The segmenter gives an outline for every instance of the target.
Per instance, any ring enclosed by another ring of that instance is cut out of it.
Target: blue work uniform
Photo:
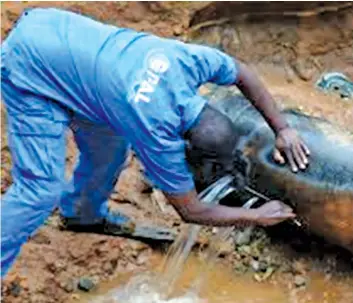
[[[66,11],[39,8],[25,12],[2,45],[1,54],[2,96],[8,113],[8,138],[13,160],[13,184],[4,196],[1,207],[1,249],[2,276],[6,273],[25,241],[45,220],[55,206],[59,205],[61,213],[67,217],[101,218],[107,215],[107,199],[123,167],[129,147],[132,147],[145,168],[148,179],[157,187],[166,192],[175,194],[188,192],[194,188],[193,178],[185,159],[185,144],[182,136],[195,122],[207,101],[197,94],[198,87],[207,82],[226,85],[235,83],[237,74],[236,63],[232,58],[213,48],[188,44],[98,22],[86,17]],[[80,154],[72,178],[67,184],[65,178],[65,132],[71,124]]]

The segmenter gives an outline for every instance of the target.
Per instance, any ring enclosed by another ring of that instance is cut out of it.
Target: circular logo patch
[[[148,66],[153,72],[158,73],[164,73],[168,70],[170,66],[170,62],[169,60],[164,54],[158,53],[159,54],[154,54],[149,57],[148,62]]]

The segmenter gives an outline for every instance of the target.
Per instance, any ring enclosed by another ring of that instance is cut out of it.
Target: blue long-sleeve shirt
[[[187,167],[183,134],[193,125],[207,101],[197,94],[198,87],[207,82],[226,85],[235,83],[237,74],[236,62],[227,55],[215,49],[204,46],[183,43],[175,40],[161,38],[148,34],[104,24],[74,13],[53,9],[33,9],[25,14],[7,40],[9,51],[7,62],[10,73],[9,78],[19,87],[54,100],[85,118],[98,123],[107,123],[130,142],[146,170],[149,179],[162,190],[171,193],[184,193],[194,188],[192,175]]]

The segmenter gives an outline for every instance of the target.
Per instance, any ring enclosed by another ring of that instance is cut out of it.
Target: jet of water
[[[209,246],[206,253],[206,268],[200,268],[198,275],[193,287],[187,293],[180,297],[174,298],[169,298],[175,287],[176,281],[180,278],[187,260],[196,241],[201,227],[200,225],[189,224],[185,226],[169,250],[162,266],[161,272],[157,275],[147,274],[136,276],[122,289],[116,291],[103,301],[95,303],[114,303],[118,302],[131,303],[201,303],[206,302],[200,299],[199,294],[202,285],[207,278],[207,274],[212,268],[219,253],[219,249],[222,243],[229,238],[234,229],[234,227],[220,228],[216,234],[211,238]],[[228,174],[212,184],[199,194],[199,198],[203,203],[212,204],[216,204],[235,189],[231,185],[234,178]],[[258,200],[252,199],[243,206],[248,208]]]
[[[188,224],[182,231],[169,250],[162,268],[160,280],[158,284],[161,292],[167,298],[171,293],[175,284],[182,272],[185,264],[190,254],[192,248],[197,239],[201,227],[200,225]],[[223,198],[225,193],[229,194],[229,189],[234,178],[228,174],[212,184],[199,194],[199,198],[203,203],[212,204],[216,204]]]

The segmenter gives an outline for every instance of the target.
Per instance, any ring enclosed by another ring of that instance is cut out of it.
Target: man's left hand
[[[284,164],[287,160],[293,172],[297,172],[299,166],[299,169],[304,170],[307,166],[309,162],[308,157],[310,155],[310,151],[298,134],[293,128],[288,127],[281,130],[277,133],[274,153],[273,154],[274,160],[280,163]]]

